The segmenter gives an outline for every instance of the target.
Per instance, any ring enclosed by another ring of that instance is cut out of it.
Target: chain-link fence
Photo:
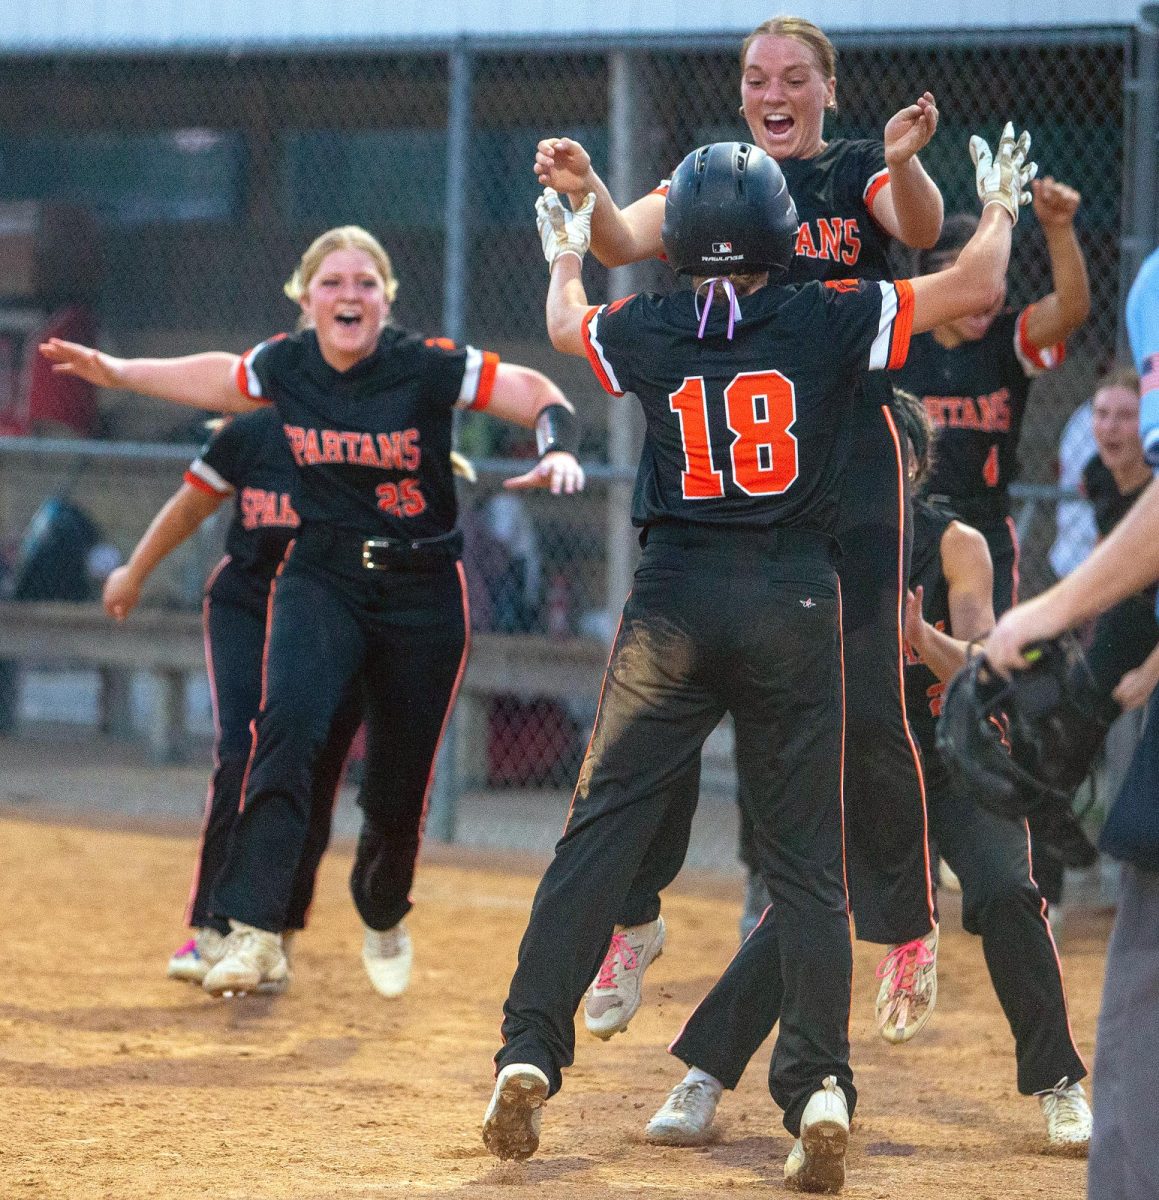
[[[210,348],[238,350],[294,323],[295,312],[280,290],[306,243],[327,226],[360,222],[382,237],[402,282],[395,317],[403,325],[471,341],[549,373],[574,399],[584,421],[584,457],[610,466],[579,503],[503,494],[498,467],[463,497],[478,629],[522,639],[605,639],[627,584],[635,548],[624,516],[633,463],[632,412],[626,403],[609,405],[583,362],[554,354],[546,340],[543,313],[546,279],[532,216],[534,146],[542,135],[568,134],[583,142],[621,203],[647,192],[696,143],[747,135],[738,111],[738,38],[572,49],[459,44],[443,51],[7,58],[0,76],[0,416],[11,427],[51,432],[69,423],[49,382],[32,371],[31,346],[48,325],[66,335],[90,321],[102,345],[124,354],[172,354]],[[1122,216],[1138,123],[1129,110],[1137,34],[1131,29],[1083,29],[1026,35],[838,35],[838,110],[826,136],[879,136],[890,115],[927,88],[937,96],[942,123],[922,158],[953,211],[975,207],[966,143],[971,131],[994,137],[1007,117],[1032,130],[1041,171],[1072,184],[1084,194],[1077,227],[1094,291],[1091,319],[1071,341],[1065,365],[1034,383],[1023,433],[1019,520],[1024,595],[1051,581],[1050,546],[1075,510],[1056,508],[1060,434],[1116,351],[1122,296]],[[571,786],[591,716],[588,698],[530,697],[516,692],[493,696],[487,716],[487,778],[491,783]],[[87,426],[109,437],[189,442],[189,418],[163,405],[111,394]],[[1029,212],[1016,228],[1009,300],[1020,306],[1052,289],[1042,234]],[[105,504],[111,540],[127,551],[163,496],[126,478],[123,505]],[[517,458],[530,450],[525,436],[480,416],[464,420],[459,441],[479,460]],[[607,273],[590,260],[585,269],[592,297],[671,284],[659,263]],[[48,483],[32,472],[22,492],[6,490],[0,532],[11,545]],[[1060,532],[1067,549],[1079,550],[1078,525]],[[1077,454],[1094,453],[1088,434]]]

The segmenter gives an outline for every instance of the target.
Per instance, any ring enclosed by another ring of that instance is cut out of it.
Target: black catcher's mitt
[[[1083,866],[1094,862],[1095,850],[1081,830],[1071,808],[1072,794],[1088,773],[1113,716],[1099,692],[1076,638],[1068,634],[1031,646],[1023,655],[1031,665],[1006,679],[994,672],[983,656],[975,656],[947,686],[937,732],[937,748],[957,787],[990,811],[1015,819],[1034,817],[1036,833],[1047,839],[1055,853],[1068,865]]]

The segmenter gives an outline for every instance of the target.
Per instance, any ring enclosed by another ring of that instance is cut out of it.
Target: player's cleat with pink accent
[[[596,1037],[605,1040],[626,1029],[641,1004],[643,975],[648,966],[662,954],[666,935],[664,920],[659,916],[655,921],[640,925],[621,927],[614,932],[607,952],[596,978],[585,995],[584,1018],[586,1028]]]
[[[800,1134],[784,1165],[784,1181],[789,1190],[818,1194],[837,1194],[843,1189],[845,1178],[845,1157],[849,1136],[849,1120],[847,1100],[835,1076],[827,1076],[820,1089],[810,1097],[801,1119]]]
[[[252,992],[280,994],[289,985],[290,970],[284,951],[280,934],[259,929],[230,919],[231,931],[224,942],[222,957],[206,975],[202,983],[203,988],[215,996],[240,996]]]
[[[542,1070],[530,1064],[508,1064],[498,1074],[493,1094],[485,1114],[482,1131],[483,1141],[492,1154],[503,1160],[521,1160],[529,1157],[538,1149],[542,1116],[542,1107],[548,1098],[549,1080]]]
[[[174,952],[169,961],[167,971],[167,978],[181,981],[201,983],[208,972],[220,959],[225,936],[212,927],[201,927],[194,930],[194,937]]]
[[[723,1089],[721,1084],[702,1072],[696,1072],[696,1078],[686,1077],[671,1090],[666,1100],[645,1127],[645,1140],[654,1144],[681,1146],[700,1146],[709,1142],[711,1127]]]
[[[409,983],[413,958],[412,942],[402,921],[386,931],[375,931],[364,925],[362,959],[366,972],[375,991],[383,997],[394,998],[403,994]]]
[[[936,1002],[937,988],[936,962],[938,930],[936,925],[927,935],[900,945],[891,946],[879,965],[876,973],[881,982],[876,1002],[876,1022],[879,1034],[886,1041],[897,1044],[907,1041],[920,1032],[931,1016]]]
[[[1036,1093],[1047,1124],[1047,1152],[1082,1157],[1087,1157],[1092,1133],[1092,1114],[1081,1083],[1069,1084],[1065,1076],[1053,1088]]]

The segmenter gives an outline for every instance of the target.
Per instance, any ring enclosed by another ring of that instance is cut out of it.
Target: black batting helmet
[[[661,235],[669,263],[679,273],[708,276],[765,271],[784,273],[793,257],[799,221],[796,208],[777,162],[762,150],[747,143],[723,142],[697,148],[684,159],[671,177]]]

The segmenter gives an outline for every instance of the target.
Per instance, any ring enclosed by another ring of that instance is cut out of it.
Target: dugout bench
[[[201,615],[194,611],[140,608],[120,625],[109,618],[100,605],[54,602],[0,603],[0,658],[28,667],[96,670],[100,677],[100,728],[108,737],[132,737],[130,683],[133,672],[148,672],[158,682],[160,699],[148,717],[144,731],[151,758],[157,763],[177,763],[187,759],[186,684],[189,676],[205,673]],[[479,785],[487,764],[487,699],[497,695],[596,703],[608,652],[602,641],[583,638],[554,638],[531,634],[512,635],[475,632],[461,691],[441,754],[428,822],[431,837],[452,841],[458,792]]]

